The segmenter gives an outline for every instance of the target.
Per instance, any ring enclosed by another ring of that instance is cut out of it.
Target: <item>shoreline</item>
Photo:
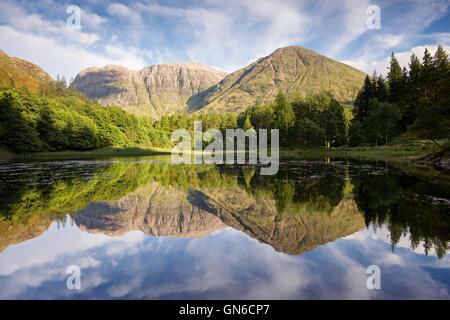
[[[450,183],[450,170],[440,170],[436,169],[431,161],[425,158],[430,155],[437,152],[436,148],[428,143],[417,143],[409,145],[395,145],[376,147],[341,147],[328,149],[322,148],[284,148],[280,149],[280,159],[285,160],[306,160],[349,159],[375,162],[378,161],[383,161],[409,174],[423,178],[427,180],[443,180]],[[90,159],[113,158],[141,157],[154,156],[166,156],[171,155],[171,149],[155,148],[106,148],[102,149],[87,151],[55,151],[21,154],[15,154],[0,148],[0,160],[6,161],[23,160],[71,160]]]

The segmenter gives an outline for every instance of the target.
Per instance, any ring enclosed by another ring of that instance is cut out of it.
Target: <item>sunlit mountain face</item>
[[[417,179],[385,164],[339,161],[283,161],[277,176],[261,176],[255,167],[173,165],[164,157],[121,160],[110,160],[31,162],[3,162],[0,168],[0,299],[25,298],[103,298],[107,299],[224,298],[322,299],[327,298],[433,298],[444,299],[450,297],[449,218],[449,189],[442,185]],[[367,268],[372,265],[380,266],[382,276],[381,290],[367,290]],[[81,290],[69,290],[66,285],[68,266],[77,265],[81,270]]]

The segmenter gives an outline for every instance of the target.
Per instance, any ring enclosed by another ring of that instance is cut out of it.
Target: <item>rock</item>
[[[193,63],[175,63],[173,64],[162,64],[150,66],[138,71],[133,71],[119,65],[109,65],[103,68],[89,68],[79,73],[72,83],[72,87],[104,105],[116,105],[131,113],[141,116],[148,116],[154,119],[158,119],[163,115],[188,111],[188,101],[190,97],[195,96],[222,80],[226,73],[213,69],[201,64]]]
[[[280,90],[287,94],[298,94],[302,95],[322,91],[330,91],[339,102],[349,102],[354,101],[358,92],[361,88],[366,74],[352,67],[325,57],[310,50],[297,46],[293,46],[279,49],[270,55],[261,59],[250,65],[227,76],[199,100],[195,108],[204,112],[240,112],[257,103],[271,103]]]

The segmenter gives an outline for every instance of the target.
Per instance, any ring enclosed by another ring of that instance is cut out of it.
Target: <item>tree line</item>
[[[216,128],[222,130],[240,128],[245,129],[280,129],[280,146],[299,147],[336,147],[348,144],[352,146],[363,145],[380,145],[389,143],[393,137],[408,131],[418,137],[430,139],[440,146],[439,139],[450,137],[450,61],[448,55],[440,45],[434,56],[426,49],[421,62],[413,53],[408,68],[402,68],[393,53],[386,78],[380,75],[367,76],[353,106],[341,104],[328,92],[312,93],[306,96],[295,95],[288,98],[281,90],[272,104],[255,104],[239,114],[227,113],[205,113],[166,115],[154,122],[147,118],[134,116],[116,107],[105,107],[68,88],[64,79],[43,86],[35,95],[25,89],[0,89],[0,146],[15,152],[26,152],[68,150],[86,150],[107,147],[171,147],[170,137],[173,130],[183,128],[193,131],[194,121],[202,121],[203,129]]]
[[[247,130],[252,128],[256,130],[278,128],[280,132],[281,145],[286,146],[298,145],[311,147],[334,146],[339,146],[347,143],[347,136],[351,114],[349,106],[343,106],[328,93],[323,92],[309,95],[305,97],[297,96],[288,98],[281,90],[272,104],[257,104],[238,114],[222,113],[203,113],[191,115],[186,114],[178,115],[164,116],[155,123],[155,128],[166,132],[170,132],[179,128],[192,129],[195,121],[202,121],[203,129],[216,128],[222,130],[240,128]]]
[[[354,110],[354,119],[349,131],[349,145],[371,144],[375,145],[388,143],[390,138],[407,131],[420,138],[429,138],[440,147],[442,146],[436,140],[450,137],[450,61],[448,55],[441,45],[437,50],[434,56],[426,48],[421,62],[415,54],[411,55],[408,68],[402,68],[394,54],[392,54],[388,73],[386,78],[375,73],[372,77],[367,76],[355,102]]]
[[[0,90],[0,145],[12,151],[21,153],[26,152],[69,150],[88,150],[111,146],[112,147],[152,147],[169,146],[169,141],[167,133],[156,130],[149,119],[136,117],[116,107],[105,107],[80,96],[57,84],[52,84],[39,94],[32,93],[25,89],[6,89]]]

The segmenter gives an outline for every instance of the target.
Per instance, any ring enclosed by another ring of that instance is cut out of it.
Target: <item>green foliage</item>
[[[310,95],[303,99],[298,97],[293,103],[293,107],[296,115],[296,125],[291,132],[294,138],[298,144],[314,147],[324,146],[327,147],[342,145],[346,143],[347,128],[348,122],[344,107],[339,104],[329,93],[319,93]]]
[[[399,133],[399,122],[401,117],[401,113],[396,105],[386,102],[380,102],[376,99],[372,99],[369,104],[368,115],[361,120],[356,120],[350,129],[349,134],[349,145],[354,146],[364,143],[375,145],[385,144],[389,143],[389,139]]]
[[[36,95],[25,90],[8,89],[0,91],[0,122],[2,126],[0,133],[1,144],[12,151],[19,152],[27,152],[65,150],[89,150],[107,146],[126,147],[143,146],[141,147],[164,146],[169,146],[168,136],[155,130],[149,120],[137,118],[116,107],[104,107],[92,102],[84,100],[75,95],[51,96]]]
[[[246,116],[245,121],[243,127],[244,130],[248,130],[252,128],[252,126],[249,116]]]
[[[379,143],[381,139],[380,132],[388,130],[395,134],[410,131],[420,137],[428,138],[433,141],[450,136],[450,58],[443,48],[439,46],[434,57],[426,49],[422,62],[413,54],[410,59],[409,70],[402,70],[396,58],[392,55],[386,84],[381,76],[367,77],[363,87],[359,93],[355,103],[354,113],[355,117],[349,132],[350,145],[357,145],[363,143],[369,143],[374,144]],[[391,106],[383,111],[391,112],[385,115],[381,114],[381,109],[376,112],[372,105],[372,114],[368,115],[372,99],[382,102],[391,102]],[[400,112],[400,118],[397,125],[392,124]],[[384,124],[385,118],[387,118],[389,129]],[[381,123],[371,123],[374,121],[381,121]],[[392,105],[398,106],[396,111]]]
[[[328,93],[324,93],[312,94],[306,97],[297,97],[291,100],[287,99],[284,94],[280,93],[274,103],[267,105],[256,105],[251,107],[239,115],[238,123],[241,128],[250,128],[250,124],[255,130],[262,129],[271,129],[276,128],[280,129],[281,140],[281,144],[285,146],[291,146],[298,145],[302,146],[321,147],[325,146],[329,147],[345,144],[349,121],[348,106],[347,110],[342,106]]]
[[[355,101],[355,109],[354,111],[356,120],[360,120],[367,116],[367,112],[369,100],[375,97],[376,91],[376,85],[371,79],[369,76],[366,76],[363,86],[363,87],[360,92],[359,92]]]
[[[404,89],[404,85],[405,81],[403,72],[398,61],[392,52],[388,75],[387,76],[388,85],[390,89],[389,92],[389,101],[394,103],[399,101],[402,97]]]
[[[294,126],[295,122],[295,115],[292,106],[288,101],[285,95],[280,91],[276,97],[273,110],[274,121],[275,127],[281,131],[282,136],[286,137],[289,129]]]
[[[202,121],[203,130],[205,131],[211,128],[215,128],[221,130],[237,128],[238,124],[238,115],[231,113],[204,113],[191,115],[186,114],[166,115],[162,117],[157,121],[154,124],[155,129],[166,133],[170,135],[170,133],[177,129],[185,129],[192,130],[194,125],[195,121]]]

